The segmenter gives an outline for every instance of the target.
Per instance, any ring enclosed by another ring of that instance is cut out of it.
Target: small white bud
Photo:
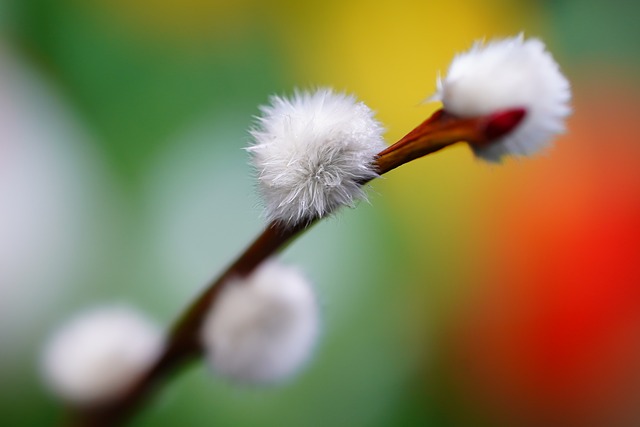
[[[263,384],[279,381],[296,372],[310,356],[316,341],[319,329],[319,312],[316,298],[311,285],[303,275],[295,268],[284,266],[274,261],[268,261],[258,267],[247,279],[235,279],[227,283],[204,323],[201,336],[208,360],[214,372],[223,377],[245,384]]]
[[[569,103],[571,97],[570,84],[541,40],[533,38],[526,41],[522,35],[516,37],[493,41],[486,44],[478,42],[468,51],[455,57],[445,78],[438,81],[438,90],[432,99],[442,101],[445,110],[461,117],[481,116],[512,108],[523,108],[527,111],[524,120],[511,132],[488,145],[472,147],[476,155],[487,161],[496,162],[506,155],[529,156],[547,147],[554,136],[565,131],[565,118],[572,112]]]
[[[63,399],[79,404],[96,404],[108,401],[116,397],[134,383],[140,374],[153,363],[161,351],[163,340],[160,330],[156,325],[131,308],[123,306],[106,306],[81,313],[71,320],[54,334],[46,346],[42,360],[43,373],[50,388]]]
[[[259,184],[264,201],[267,219],[293,224],[329,214],[342,205],[353,206],[356,200],[366,198],[360,182],[376,177],[373,165],[376,155],[386,147],[382,135],[384,129],[374,117],[374,112],[363,103],[348,95],[334,92],[330,89],[321,89],[312,93],[298,92],[290,99],[275,96],[271,98],[271,105],[261,107],[262,115],[258,120],[256,128],[251,131],[254,141],[248,149],[252,156],[252,162],[257,172]]]

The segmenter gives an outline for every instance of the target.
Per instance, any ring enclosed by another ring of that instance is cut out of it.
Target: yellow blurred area
[[[387,1],[373,2],[359,0],[348,2],[325,2],[322,8],[309,6],[307,11],[283,9],[284,14],[291,12],[287,24],[277,27],[291,52],[289,56],[296,59],[301,84],[329,84],[355,93],[379,113],[381,120],[389,125],[389,140],[396,140],[424,119],[433,108],[415,108],[434,91],[438,71],[444,72],[454,53],[468,48],[474,40],[514,34],[528,28],[536,13],[519,2],[466,0],[458,2],[416,1]]]

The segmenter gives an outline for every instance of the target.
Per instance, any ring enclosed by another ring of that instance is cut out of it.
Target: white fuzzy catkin
[[[321,89],[314,92],[297,92],[289,99],[276,96],[271,98],[271,104],[261,107],[262,115],[257,118],[257,125],[251,132],[254,141],[248,149],[252,156],[265,206],[265,215],[268,220],[291,224],[309,220],[329,214],[342,205],[353,206],[356,200],[366,198],[360,182],[376,177],[373,165],[376,155],[386,147],[382,136],[384,129],[374,117],[374,112],[363,103],[348,95],[334,92],[330,89]]]
[[[96,308],[79,314],[56,332],[49,341],[43,354],[42,363],[43,374],[51,390],[64,399],[79,404],[97,404],[111,400],[127,389],[138,377],[159,355],[163,342],[162,334],[157,326],[138,312],[126,306],[115,305]]]
[[[206,357],[214,372],[237,383],[252,384],[266,384],[279,381],[296,372],[310,356],[318,336],[319,326],[319,312],[316,298],[311,285],[303,275],[295,268],[284,266],[274,261],[268,261],[258,267],[248,278],[233,280],[227,284],[206,319],[201,332],[201,340],[206,351]]]
[[[491,162],[499,162],[504,155],[528,156],[546,148],[554,136],[565,131],[565,118],[572,112],[569,103],[571,97],[570,84],[541,40],[533,38],[525,40],[522,34],[516,37],[493,41],[486,44],[478,42],[468,51],[456,56],[450,66],[445,78],[438,81],[438,90],[432,99],[442,101],[445,110],[461,117],[470,117],[488,115],[505,109],[523,107],[526,111],[525,119],[512,131],[488,146],[472,147],[478,157]]]

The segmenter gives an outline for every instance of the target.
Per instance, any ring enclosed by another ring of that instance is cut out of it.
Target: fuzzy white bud
[[[321,89],[312,93],[298,92],[290,99],[275,96],[271,98],[271,104],[261,107],[262,115],[257,118],[257,125],[251,132],[254,141],[248,149],[252,156],[265,206],[266,219],[292,224],[324,216],[344,205],[353,206],[356,200],[366,198],[360,182],[376,177],[373,165],[376,155],[386,147],[382,136],[384,129],[374,117],[374,112],[363,103],[348,95],[334,92],[330,89]]]
[[[274,261],[268,261],[256,269],[248,278],[228,281],[205,321],[201,334],[201,339],[209,362],[214,372],[238,383],[253,384],[264,384],[279,381],[296,372],[310,356],[319,333],[319,312],[316,298],[311,285],[303,275],[295,268],[284,266]]]
[[[125,391],[155,360],[161,351],[163,340],[160,330],[155,324],[131,308],[124,306],[106,306],[87,311],[79,314],[56,332],[47,343],[42,359],[43,374],[51,390],[64,399],[79,404],[96,404],[109,401]]]
[[[487,161],[498,162],[504,155],[529,156],[547,147],[554,136],[565,131],[565,118],[572,112],[569,103],[571,97],[570,84],[541,40],[533,38],[525,40],[522,34],[516,37],[493,41],[486,44],[478,42],[468,51],[457,55],[452,62],[445,78],[438,81],[438,90],[432,99],[442,101],[445,110],[461,117],[481,116],[512,108],[523,108],[527,111],[524,120],[512,131],[489,145],[472,147],[477,156]]]

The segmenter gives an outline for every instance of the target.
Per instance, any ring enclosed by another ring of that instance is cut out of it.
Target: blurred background
[[[497,166],[482,165],[463,144],[398,169],[372,185],[371,200],[317,226],[284,252],[285,259],[304,268],[315,283],[322,302],[325,329],[317,352],[305,371],[281,388],[243,389],[210,376],[203,365],[189,368],[176,377],[131,424],[138,426],[535,426],[640,426],[640,44],[639,3],[632,1],[564,0],[365,1],[153,0],[0,0],[0,426],[52,426],[63,415],[63,407],[42,387],[37,360],[45,339],[55,326],[79,309],[107,302],[131,302],[167,326],[204,285],[242,249],[263,226],[245,151],[252,117],[271,94],[326,85],[356,94],[378,113],[393,143],[439,107],[422,104],[456,52],[467,49],[475,39],[524,34],[543,38],[574,86],[574,112],[567,132],[547,155]]]

